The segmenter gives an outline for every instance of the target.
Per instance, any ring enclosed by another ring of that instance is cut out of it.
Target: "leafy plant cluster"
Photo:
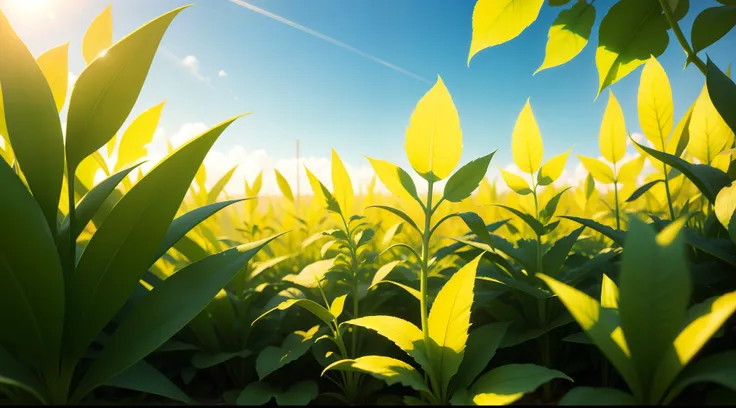
[[[121,132],[135,104],[164,33],[184,7],[168,12],[113,44],[111,8],[100,13],[86,33],[82,49],[87,66],[70,91],[67,84],[68,44],[34,58],[0,11],[0,156],[0,326],[0,400],[14,403],[149,402],[224,402],[241,405],[400,404],[504,405],[518,402],[569,405],[703,403],[736,403],[736,277],[736,156],[736,84],[713,62],[697,55],[733,28],[736,3],[726,0],[696,16],[689,44],[677,23],[689,10],[688,0],[619,0],[600,22],[596,63],[601,78],[598,93],[643,65],[637,100],[639,123],[646,140],[631,139],[619,101],[610,91],[599,134],[601,158],[577,156],[589,175],[580,185],[559,185],[571,149],[544,160],[543,140],[528,99],[512,133],[512,157],[522,175],[501,170],[505,192],[485,178],[495,151],[457,168],[463,151],[460,117],[441,77],[416,105],[406,132],[405,151],[416,177],[388,161],[367,157],[388,196],[375,191],[375,177],[365,194],[356,197],[350,176],[336,152],[332,153],[332,190],[305,167],[313,196],[296,198],[283,174],[274,174],[283,197],[260,197],[262,174],[245,184],[246,199],[230,199],[224,190],[237,169],[231,169],[210,188],[203,159],[235,117],[203,132],[148,168],[145,150],[164,111],[164,102],[141,113]],[[512,40],[536,20],[544,0],[479,0],[475,6],[470,58],[483,49]],[[562,10],[550,29],[545,59],[538,71],[565,64],[583,49],[596,19],[594,3],[581,0]],[[656,59],[666,48],[670,28],[706,83],[684,116],[676,121],[669,77]],[[638,154],[627,161],[628,139]],[[550,7],[566,6],[570,1],[548,1]],[[65,130],[59,114],[66,107]],[[647,161],[655,171],[644,174]]]

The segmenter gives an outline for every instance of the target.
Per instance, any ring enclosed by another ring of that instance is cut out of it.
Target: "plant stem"
[[[673,12],[668,5],[666,0],[659,0],[661,6],[667,20],[675,35],[686,54],[688,61],[693,62],[703,75],[706,75],[706,65],[696,54],[690,46],[674,16]]]
[[[422,253],[420,275],[420,297],[421,319],[421,323],[423,334],[425,344],[429,344],[428,321],[427,288],[428,263],[429,257],[429,243],[431,231],[431,226],[433,185],[434,181],[428,181],[428,188],[427,204],[425,208],[425,221],[422,240]]]
[[[671,192],[670,193],[668,174],[666,165],[665,164],[663,168],[664,170],[664,180],[665,188],[667,199],[669,211],[671,220],[675,220],[675,215],[672,203]]]
[[[614,196],[615,204],[616,222],[616,226],[617,230],[621,230],[620,221],[620,211],[619,207],[618,188],[618,184],[617,179],[614,179]],[[614,165],[614,174],[615,172],[615,163]]]

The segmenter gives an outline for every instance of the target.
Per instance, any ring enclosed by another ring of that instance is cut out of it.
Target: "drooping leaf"
[[[731,108],[736,100],[736,84],[726,75],[708,58],[706,81],[706,88],[713,105],[720,115],[723,120],[728,124],[732,132],[736,132],[736,115]]]
[[[700,51],[715,43],[731,31],[736,24],[736,6],[723,6],[707,8],[698,14],[693,23],[691,31],[691,35],[693,50],[696,54]]]
[[[510,41],[520,34],[536,20],[543,4],[544,0],[478,0],[475,5],[472,22],[472,39],[468,59],[468,65],[475,54],[484,49]]]
[[[384,381],[389,385],[400,383],[421,392],[430,392],[422,377],[413,367],[402,361],[393,358],[382,356],[363,356],[350,360],[342,360],[331,364],[323,370],[323,374],[329,370],[354,371],[362,372]]]
[[[549,30],[544,61],[534,74],[546,69],[562,65],[568,62],[578,55],[587,44],[595,19],[596,14],[594,6],[586,1],[578,1],[572,8],[561,11],[553,22]]]

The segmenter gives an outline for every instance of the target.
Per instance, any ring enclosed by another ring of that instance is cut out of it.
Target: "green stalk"
[[[672,201],[669,184],[668,173],[667,169],[668,171],[667,165],[663,164],[664,173],[664,181],[667,199],[669,211],[671,219],[671,220],[675,220],[675,215],[672,203]]]
[[[428,181],[428,190],[427,203],[424,210],[425,220],[422,239],[422,254],[420,274],[420,297],[421,319],[421,323],[423,334],[425,344],[429,344],[428,321],[427,288],[428,265],[429,253],[429,243],[431,231],[432,201],[434,181]]]
[[[694,63],[696,67],[700,70],[703,75],[706,75],[706,64],[698,57],[689,44],[677,22],[672,11],[668,5],[666,0],[659,0],[661,6],[666,18],[678,41],[687,55],[687,60]]]
[[[551,368],[549,346],[549,338],[547,332],[540,337],[541,347],[541,359],[544,366]],[[536,253],[538,273],[543,273],[543,259],[541,235],[535,232],[537,243]],[[547,325],[546,310],[546,299],[537,299],[538,314],[540,325],[543,327]],[[535,208],[535,219],[539,220],[540,215],[537,191],[538,185],[534,178],[534,175],[532,174],[533,195]],[[543,385],[543,392],[545,400],[550,400],[552,391],[551,384],[548,382]]]
[[[618,188],[617,173],[616,164],[614,161],[613,165],[614,181],[614,194],[615,204],[616,222],[616,226],[617,230],[621,230],[620,223],[620,212],[619,207]]]

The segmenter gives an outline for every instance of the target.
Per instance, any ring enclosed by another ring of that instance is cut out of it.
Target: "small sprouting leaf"
[[[276,371],[282,367],[298,359],[307,352],[316,340],[316,336],[320,328],[320,325],[316,325],[306,331],[296,331],[287,335],[280,347],[272,346],[268,346],[261,351],[256,360],[256,370],[261,381],[270,374]]]
[[[290,186],[288,182],[282,174],[278,170],[274,169],[274,171],[279,189],[287,200],[293,203],[294,201],[294,197]]]
[[[541,134],[533,114],[529,99],[527,99],[526,103],[517,119],[512,136],[512,154],[515,164],[524,172],[530,174],[534,173],[540,168],[543,158],[543,144]]]
[[[541,186],[545,186],[550,184],[557,180],[563,172],[569,152],[569,150],[548,160],[539,170],[537,179],[537,183]]]
[[[499,169],[501,173],[502,177],[508,186],[511,189],[518,194],[523,195],[527,195],[533,193],[527,181],[522,177],[512,173],[506,171],[502,169]]]
[[[343,215],[347,218],[353,211],[354,193],[352,183],[345,167],[334,149],[332,151],[332,177],[334,196],[339,205]]]
[[[623,159],[626,152],[626,141],[627,135],[624,115],[620,105],[612,91],[609,91],[609,99],[604,114],[600,129],[599,142],[600,150],[603,157],[608,161],[612,163],[616,163]]]
[[[492,153],[472,161],[463,166],[449,178],[444,190],[443,196],[447,201],[454,202],[459,202],[470,196],[478,187],[485,176],[491,160],[496,152]]]
[[[578,1],[572,8],[561,11],[553,22],[549,30],[546,48],[545,58],[542,64],[534,74],[546,69],[562,65],[568,62],[578,55],[587,44],[595,20],[596,12],[593,4],[586,1]]]
[[[478,0],[473,11],[472,26],[472,39],[468,59],[468,65],[475,54],[484,49],[510,41],[519,35],[536,20],[545,0]]]
[[[462,134],[459,117],[451,96],[439,75],[436,84],[420,100],[411,116],[410,124],[406,132],[405,151],[410,162],[415,171],[426,180],[438,181],[449,176],[460,160],[462,149]]]
[[[339,318],[343,311],[347,295],[342,295],[335,298],[330,306],[329,310],[332,315],[335,319],[339,319]]]
[[[583,166],[592,176],[595,180],[601,183],[606,184],[612,184],[614,181],[614,177],[613,170],[606,164],[597,159],[578,155],[579,160]]]
[[[111,6],[107,6],[101,13],[97,15],[87,30],[82,42],[82,50],[85,61],[88,64],[112,46],[113,36],[113,27]]]

